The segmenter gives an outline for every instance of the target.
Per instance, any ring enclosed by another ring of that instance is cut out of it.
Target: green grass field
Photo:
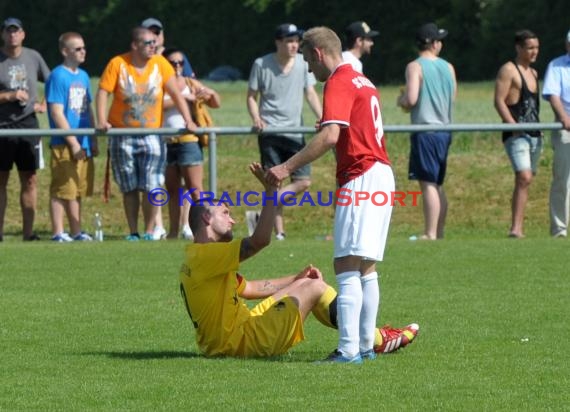
[[[385,262],[381,265],[382,291],[381,322],[399,325],[417,320],[422,329],[415,343],[398,353],[358,366],[313,364],[336,346],[336,332],[320,325],[313,317],[307,321],[305,340],[284,357],[268,360],[204,359],[197,354],[192,327],[178,293],[177,274],[182,258],[183,242],[140,243],[116,242],[71,245],[7,243],[3,247],[0,265],[2,367],[0,371],[0,410],[263,410],[272,409],[328,411],[378,410],[519,411],[568,410],[569,386],[567,307],[570,283],[562,256],[567,251],[566,243],[546,239],[515,241],[505,239],[420,242],[392,239],[389,243]],[[324,269],[331,284],[331,242],[298,239],[274,244],[243,265],[243,272],[252,278],[291,273],[310,261]]]
[[[104,215],[106,242],[83,244],[21,243],[16,177],[12,176],[5,240],[0,246],[0,410],[263,410],[272,409],[328,411],[379,410],[512,411],[569,410],[570,367],[567,358],[569,335],[566,309],[570,288],[566,260],[567,240],[549,238],[547,196],[551,173],[551,148],[547,145],[529,199],[525,221],[527,239],[507,240],[513,176],[498,133],[457,133],[449,160],[447,186],[450,208],[446,240],[435,242],[410,242],[407,238],[423,229],[420,207],[396,207],[384,262],[380,265],[382,300],[379,324],[401,325],[416,321],[422,327],[417,341],[400,352],[360,366],[312,364],[335,348],[337,335],[310,317],[306,325],[306,340],[284,357],[267,360],[206,359],[198,355],[193,330],[178,292],[178,271],[183,257],[184,241],[131,243],[120,240],[127,231],[117,186],[108,205],[101,202],[103,158],[97,159],[97,194],[84,202],[85,229],[92,231],[92,216],[97,210]],[[294,272],[310,262],[320,267],[334,286],[331,261],[332,241],[317,240],[331,233],[333,209],[318,207],[296,207],[286,211],[287,241],[275,243],[241,266],[248,278],[263,278]],[[219,140],[218,190],[257,190],[245,167],[259,156],[255,136],[222,136]],[[462,123],[499,122],[492,106],[492,83],[460,84],[455,120]],[[223,97],[223,108],[213,114],[219,126],[248,126],[244,83],[214,85]],[[397,190],[416,190],[416,184],[407,181],[408,138],[402,134],[392,134],[388,144],[397,179]],[[49,238],[48,192],[49,171],[39,173],[40,197],[36,227],[43,239]],[[334,160],[329,156],[314,163],[312,192],[334,188]],[[408,117],[394,107],[398,86],[381,87],[385,124],[408,124]],[[244,207],[235,207],[236,235],[245,235]],[[552,121],[549,109],[544,107],[542,121]]]

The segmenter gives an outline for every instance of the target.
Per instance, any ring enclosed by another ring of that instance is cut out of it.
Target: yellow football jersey
[[[262,357],[278,355],[286,352],[293,346],[304,339],[303,321],[296,302],[286,295],[277,302],[271,295],[260,302],[250,310],[240,296],[246,285],[246,280],[238,272],[241,239],[225,243],[190,244],[186,249],[186,259],[180,273],[181,291],[187,309],[196,330],[196,337],[200,350],[208,356],[223,355],[245,357]]]
[[[186,247],[186,257],[180,273],[181,291],[189,314],[196,330],[198,346],[206,354],[212,356],[222,354],[240,353],[239,348],[242,343],[243,333],[238,329],[250,316],[248,308],[239,294],[243,291],[246,281],[238,273],[241,239],[236,239],[230,242],[209,243],[205,244],[193,243]]]

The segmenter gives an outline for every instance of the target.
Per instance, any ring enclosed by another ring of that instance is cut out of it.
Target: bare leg
[[[145,233],[153,235],[154,231],[154,227],[156,220],[159,207],[154,205],[149,202],[148,196],[148,192],[143,191],[142,207],[145,226]]]
[[[180,218],[180,210],[179,203],[180,199],[179,195],[180,181],[179,167],[177,166],[168,165],[165,171],[165,185],[170,197],[168,205],[169,215],[169,233],[167,237],[170,239],[174,239],[178,238]]]
[[[184,182],[185,186],[187,190],[195,189],[192,193],[192,198],[195,202],[200,200],[201,192],[203,192],[203,165],[196,165],[194,166],[189,166],[181,167],[181,172]],[[181,209],[181,219],[182,225],[189,225],[189,216],[190,204],[186,201]]]
[[[4,223],[5,215],[7,204],[7,187],[10,171],[1,171],[0,174],[0,236],[3,236],[4,230]]]
[[[437,239],[444,239],[444,234],[446,218],[448,208],[448,204],[446,195],[443,186],[438,186],[438,190],[440,203],[440,211],[438,219],[437,232]]]
[[[79,199],[68,200],[66,211],[70,227],[70,233],[72,237],[81,234],[81,217],[80,213],[81,205],[81,200]]]
[[[424,181],[420,181],[420,187],[422,192],[423,200],[424,228],[424,239],[434,240],[443,236],[445,221],[447,210],[447,202],[443,188],[434,183]]]
[[[303,320],[305,320],[308,315],[326,290],[328,286],[322,279],[303,278],[295,281],[286,287],[280,290],[276,293],[273,296],[276,301],[286,295],[292,298],[297,305],[301,314]]]
[[[279,190],[278,197],[281,201],[281,194],[288,192],[292,192],[296,195],[290,195],[285,197],[284,200],[287,201],[296,196],[300,193],[306,191],[309,187],[311,183],[310,179],[300,179],[296,180],[292,180],[287,186],[283,187]],[[280,204],[277,209],[274,224],[275,234],[285,233],[284,227],[283,214],[283,205]]]
[[[52,197],[50,200],[50,213],[52,228],[52,235],[55,236],[62,233],[64,230],[64,225],[63,223],[65,211],[65,206],[66,200]]]
[[[123,193],[123,204],[126,217],[129,228],[130,233],[138,233],[138,216],[140,205],[139,191],[135,190],[130,192]]]
[[[532,171],[526,170],[524,171],[516,172],[515,177],[515,185],[512,200],[512,223],[509,236],[514,237],[524,237],[523,230],[524,210],[527,202],[529,187],[533,178]]]
[[[35,171],[19,171],[20,182],[21,186],[20,200],[23,222],[23,238],[26,239],[33,235],[33,227],[37,205],[37,177]]]

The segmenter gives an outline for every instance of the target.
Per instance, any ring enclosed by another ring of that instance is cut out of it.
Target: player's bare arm
[[[410,109],[416,105],[419,96],[419,92],[422,80],[421,76],[421,67],[418,62],[413,61],[407,65],[405,74],[406,78],[406,85],[404,91],[400,96],[397,103],[397,105],[406,109]]]
[[[277,205],[271,199],[273,194],[277,192],[277,186],[269,183],[265,177],[261,164],[257,162],[253,162],[249,166],[250,171],[264,187],[267,194],[267,199],[264,203],[255,231],[251,236],[242,240],[240,250],[240,262],[252,256],[265,247],[270,243],[273,226]]]
[[[497,75],[495,84],[494,105],[503,122],[508,123],[516,123],[515,119],[512,116],[507,106],[510,102],[509,96],[513,87],[513,83],[514,75],[513,70],[516,70],[512,64],[513,63],[507,63],[502,66]]]

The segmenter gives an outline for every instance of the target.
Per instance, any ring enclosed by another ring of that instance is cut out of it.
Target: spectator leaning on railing
[[[48,78],[50,71],[43,58],[37,51],[24,47],[25,32],[21,21],[16,18],[9,18],[3,21],[1,29],[3,45],[0,51],[0,129],[37,129],[39,125],[35,113],[44,113],[46,109],[45,101],[39,102],[37,92],[38,80],[44,81]],[[21,186],[20,199],[23,222],[23,239],[29,241],[40,240],[33,231],[37,202],[37,186],[36,171],[40,166],[42,158],[40,137],[13,137],[9,138],[0,138],[0,241],[3,241],[4,225],[4,220],[7,204],[7,188],[10,172],[15,163],[17,167]]]

